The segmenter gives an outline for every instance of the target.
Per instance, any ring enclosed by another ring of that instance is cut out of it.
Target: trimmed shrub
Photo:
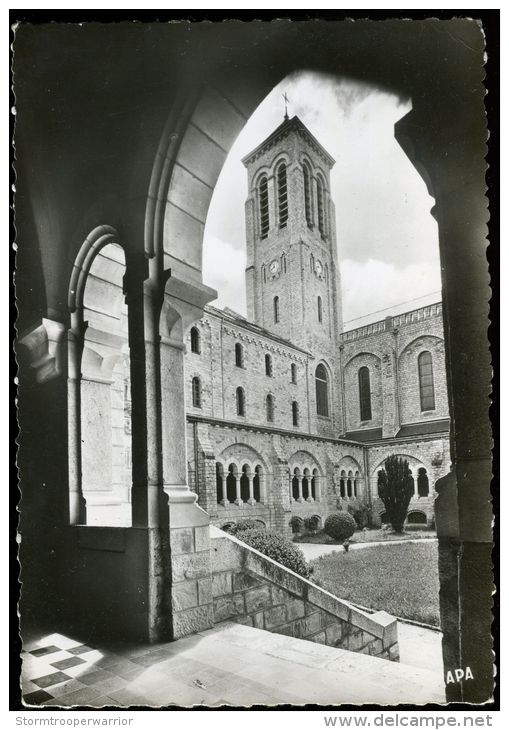
[[[304,527],[307,532],[316,532],[319,526],[320,522],[320,517],[316,515],[311,516],[304,519]]]
[[[325,521],[324,528],[324,532],[335,540],[342,542],[353,535],[357,527],[354,518],[347,512],[337,512],[328,516]]]
[[[349,505],[348,508],[348,512],[351,514],[355,521],[358,529],[368,528],[372,526],[371,511],[367,506],[363,505],[356,507]]]
[[[232,525],[228,531],[231,534],[237,536],[241,532],[248,530],[265,530],[264,525],[259,521],[252,519],[247,519],[243,520],[240,520]]]
[[[303,521],[300,517],[293,515],[290,520],[289,523],[293,534],[297,534],[301,533],[303,525]]]
[[[280,535],[264,529],[252,529],[243,531],[236,537],[246,544],[305,578],[309,577],[311,572],[306,562],[302,551],[291,542]]]

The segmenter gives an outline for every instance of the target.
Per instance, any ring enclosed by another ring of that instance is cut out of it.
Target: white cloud
[[[218,299],[211,303],[215,306],[229,307],[241,314],[245,314],[246,309],[245,276],[246,257],[245,251],[234,247],[229,243],[213,235],[209,234],[204,237],[203,266],[203,277],[204,283],[217,289],[218,293]]]
[[[253,113],[233,145],[214,190],[205,229],[205,282],[219,290],[219,303],[245,313],[245,238],[244,205],[247,194],[247,173],[240,160],[282,122],[284,110],[282,95],[285,91],[290,99],[289,114],[298,116],[336,160],[331,176],[331,190],[336,208],[338,249],[343,279],[344,319],[351,319],[440,289],[437,224],[429,213],[434,201],[428,194],[424,183],[394,138],[394,123],[412,108],[410,102],[395,95],[358,82],[337,79],[315,73],[303,72],[288,77],[278,84]]]
[[[413,264],[398,268],[393,264],[374,259],[363,262],[346,259],[340,262],[343,306],[343,319],[346,324],[345,329],[351,329],[370,321],[376,321],[388,315],[410,310],[440,300],[441,281],[439,268],[428,262]]]

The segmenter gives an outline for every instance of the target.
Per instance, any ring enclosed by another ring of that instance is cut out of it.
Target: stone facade
[[[249,517],[289,535],[291,516],[303,519],[316,515],[321,523],[331,511],[368,505],[375,525],[383,519],[384,510],[377,491],[377,473],[390,453],[407,457],[414,477],[415,496],[410,506],[409,522],[433,523],[434,484],[449,468],[448,432],[449,428],[441,303],[430,305],[349,331],[342,332],[340,283],[333,206],[329,193],[332,159],[296,117],[286,121],[244,160],[248,173],[248,199],[246,203],[247,258],[246,276],[248,320],[229,309],[221,310],[207,305],[204,317],[187,332],[185,364],[189,483],[214,524],[220,526]],[[431,363],[431,399],[422,400],[424,381],[420,363],[422,353]],[[367,408],[361,414],[360,369],[368,372]]]
[[[208,307],[206,316],[196,326],[200,339],[200,353],[191,352],[190,333],[186,358],[189,481],[214,524],[221,525],[250,517],[288,533],[292,514],[303,518],[318,514],[322,521],[337,508],[357,507],[361,502],[371,507],[374,524],[379,524],[384,509],[377,492],[377,474],[387,456],[395,453],[408,459],[415,485],[415,496],[409,507],[410,521],[433,522],[434,483],[449,470],[447,395],[444,372],[441,306],[437,304],[342,334],[338,350],[341,354],[345,429],[334,438],[321,436],[316,407],[312,355],[228,312]],[[436,411],[419,414],[418,354],[427,348],[432,352]],[[359,367],[368,367],[370,372],[372,420],[365,422],[359,421]],[[239,478],[246,466],[242,502],[236,503],[236,491],[232,481],[229,499],[223,499],[216,464],[226,480],[231,465]],[[315,495],[304,492],[302,500],[293,498],[292,483],[296,468],[306,487],[306,469],[312,478],[315,468]],[[192,377],[200,377],[202,399],[199,407],[192,404]],[[237,415],[235,392],[239,384],[245,391],[245,415]],[[249,501],[249,481],[259,466],[258,499]],[[241,341],[243,349],[243,367],[235,365],[235,344]],[[419,469],[425,469],[429,487],[418,492]],[[267,421],[266,396],[273,396],[273,422]],[[392,343],[397,335],[401,344],[395,355],[404,367],[392,367],[395,357]],[[299,424],[293,425],[291,403],[295,400],[299,407]],[[265,372],[265,357],[269,353],[271,360],[270,376]],[[297,365],[297,382],[292,383],[291,364]],[[348,496],[348,478],[357,480]]]

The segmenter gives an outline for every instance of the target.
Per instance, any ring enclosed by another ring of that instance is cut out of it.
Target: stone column
[[[220,501],[223,506],[228,506],[229,502],[227,498],[226,485],[226,477],[224,474],[220,475],[221,483],[221,492],[222,498]]]
[[[161,319],[161,379],[162,463],[164,491],[168,498],[171,557],[171,604],[167,608],[172,618],[172,635],[175,639],[210,627],[213,623],[209,527],[210,517],[197,503],[197,494],[191,491],[187,483],[187,453],[184,366],[184,336],[189,327],[202,316],[204,304],[214,298],[215,292],[203,285],[181,280],[175,276],[170,276],[166,284]]]
[[[236,476],[235,474],[236,486],[236,495],[235,504],[240,505],[244,502],[242,501],[241,497],[241,493],[240,482],[241,476],[237,474]]]
[[[457,38],[469,53],[458,76],[448,86],[443,78],[433,85],[434,94],[427,100],[417,100],[412,111],[396,124],[396,138],[424,179],[437,202],[433,212],[438,224],[443,287],[444,336],[451,422],[451,473],[437,482],[436,520],[439,543],[440,599],[445,672],[469,666],[474,678],[446,684],[447,700],[477,703],[486,702],[493,692],[493,663],[491,629],[492,588],[491,561],[492,544],[490,487],[491,475],[491,431],[488,411],[491,371],[487,334],[490,291],[486,254],[487,220],[485,142],[487,135],[482,79],[484,42],[481,29],[470,22],[466,39]]]
[[[298,503],[303,501],[303,489],[302,484],[303,478],[300,474],[297,478],[298,480],[298,493],[299,495],[297,499]]]
[[[86,504],[82,490],[82,465],[81,432],[81,370],[80,366],[83,344],[84,328],[69,330],[68,335],[68,452],[69,474],[69,524],[86,524]]]
[[[256,504],[254,497],[254,487],[253,483],[254,475],[250,474],[249,477],[249,498],[248,502],[251,506],[252,505]]]

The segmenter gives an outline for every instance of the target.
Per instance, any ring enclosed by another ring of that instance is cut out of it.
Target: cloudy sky
[[[282,95],[285,91],[290,99],[289,116],[297,115],[336,160],[331,176],[332,196],[336,206],[338,249],[342,281],[343,312],[346,329],[440,299],[440,275],[437,226],[430,213],[434,201],[428,194],[424,183],[394,139],[393,124],[411,108],[411,102],[358,82],[344,81],[306,72],[289,76],[271,92],[252,115],[231,149],[213,194],[205,230],[204,264],[204,282],[218,290],[217,306],[228,306],[242,314],[246,312],[244,275],[245,263],[245,238],[244,205],[247,194],[247,173],[240,160],[266,137],[283,121],[284,105]]]

